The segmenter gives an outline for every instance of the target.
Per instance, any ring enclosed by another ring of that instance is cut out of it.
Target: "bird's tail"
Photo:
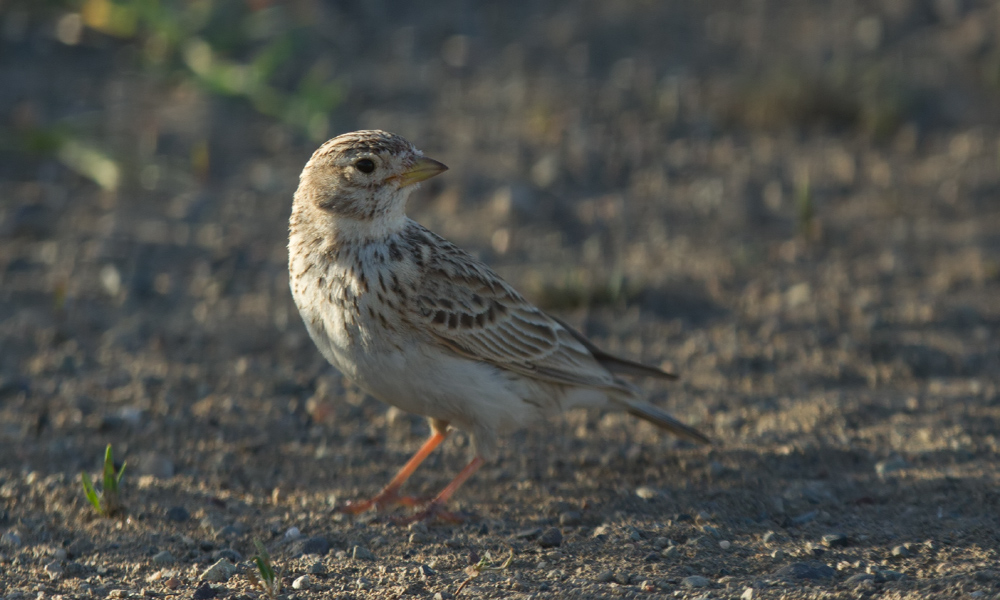
[[[677,420],[670,415],[655,406],[644,401],[633,398],[619,398],[625,405],[625,409],[628,413],[645,420],[679,437],[695,442],[707,444],[711,443],[708,437],[697,430]]]

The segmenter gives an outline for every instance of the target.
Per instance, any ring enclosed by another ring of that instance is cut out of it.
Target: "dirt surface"
[[[345,101],[330,117],[330,133],[374,126],[400,133],[452,169],[417,192],[410,212],[425,225],[481,256],[533,300],[583,329],[603,348],[679,372],[677,384],[643,383],[651,399],[717,440],[707,449],[680,443],[624,415],[576,413],[507,438],[501,455],[460,490],[453,507],[471,515],[465,524],[403,527],[374,518],[338,515],[334,504],[375,494],[428,434],[423,420],[387,410],[328,367],[305,333],[286,286],[286,224],[298,173],[317,143],[232,99],[138,67],[139,44],[86,30],[72,46],[56,40],[60,12],[40,16],[0,3],[0,112],[5,140],[66,121],[87,129],[120,165],[121,185],[105,190],[58,159],[5,142],[0,155],[0,586],[1,598],[260,597],[248,579],[255,538],[267,545],[290,597],[454,597],[471,561],[488,563],[458,597],[995,598],[1000,594],[1000,141],[1000,6],[985,1],[742,2],[440,3],[432,7],[296,2],[288,12],[326,34],[320,47],[345,82]],[[122,486],[127,518],[100,518],[84,500],[78,473],[98,473],[108,443],[128,463]],[[432,495],[468,460],[468,439],[459,431],[412,478],[407,491]],[[236,574],[205,584],[203,572],[220,560],[236,563]]]

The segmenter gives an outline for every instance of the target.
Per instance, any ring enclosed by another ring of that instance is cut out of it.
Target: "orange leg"
[[[377,495],[369,500],[360,502],[350,502],[337,510],[352,514],[358,514],[373,508],[377,509],[396,504],[403,504],[407,506],[413,506],[420,503],[420,499],[399,496],[399,490],[405,482],[432,451],[436,449],[445,439],[447,433],[434,430],[431,436],[395,476],[385,488]]]
[[[477,455],[469,464],[465,466],[455,478],[427,505],[425,509],[411,516],[396,521],[401,524],[408,524],[416,521],[429,520],[436,518],[453,522],[461,522],[465,519],[460,516],[444,510],[444,506],[461,485],[482,466],[485,460]]]

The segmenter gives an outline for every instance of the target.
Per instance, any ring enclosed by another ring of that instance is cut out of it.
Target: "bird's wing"
[[[493,271],[454,245],[426,230],[419,232],[433,251],[421,259],[419,292],[407,298],[408,319],[443,345],[460,355],[537,379],[568,385],[602,388],[611,391],[630,393],[631,387],[615,377],[597,361],[588,348],[568,329],[530,303]]]

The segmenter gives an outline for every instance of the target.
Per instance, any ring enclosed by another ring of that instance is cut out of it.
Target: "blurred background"
[[[584,568],[657,573],[675,581],[695,572],[753,582],[780,563],[760,536],[778,529],[791,556],[819,556],[799,543],[836,529],[856,544],[829,561],[877,582],[865,564],[895,564],[899,589],[995,590],[1000,394],[1000,2],[967,0],[536,1],[0,0],[0,522],[26,541],[95,539],[113,578],[120,564],[145,575],[152,552],[167,547],[194,565],[214,561],[213,547],[253,552],[250,534],[269,540],[293,523],[340,545],[366,544],[388,562],[415,552],[388,524],[352,527],[330,517],[335,500],[372,495],[426,436],[426,424],[374,402],[328,366],[305,333],[287,287],[287,221],[299,172],[316,147],[335,134],[366,127],[393,130],[451,168],[412,195],[411,216],[491,264],[535,303],[576,325],[609,351],[677,371],[677,384],[644,383],[650,398],[720,442],[695,450],[625,416],[578,413],[509,438],[503,454],[465,486],[456,501],[491,519],[488,530],[501,537],[535,523],[561,526],[567,539],[597,556]],[[77,482],[80,469],[97,470],[106,443],[129,462],[125,500],[139,520],[112,532],[91,519]],[[465,462],[466,437],[457,432],[407,486],[421,494],[437,491]],[[650,539],[696,540],[683,561],[648,562]],[[0,557],[10,581],[49,580],[26,571],[45,563],[23,551],[18,567]],[[630,527],[609,554],[585,527]],[[688,515],[715,523],[738,550],[721,551]],[[178,505],[205,521],[173,522]],[[929,538],[920,551],[889,548]],[[575,586],[564,575],[543,585]],[[948,568],[926,569],[927,556]]]
[[[250,476],[243,457],[265,439],[294,442],[310,457],[330,446],[363,448],[357,464],[385,444],[387,414],[328,367],[305,333],[287,290],[286,220],[300,169],[320,142],[345,131],[376,127],[401,134],[452,169],[413,195],[411,215],[485,260],[541,306],[578,324],[609,350],[679,371],[685,379],[670,392],[651,385],[652,396],[714,435],[759,448],[771,444],[869,445],[874,455],[958,446],[975,455],[995,449],[1000,313],[1000,4],[968,0],[616,2],[325,2],[317,0],[3,0],[0,9],[0,438],[8,467],[74,471],[93,462],[108,439],[149,458],[152,474],[196,473],[253,489],[282,479],[288,466]],[[402,454],[423,434],[419,420],[412,425],[392,448]],[[953,427],[949,433],[916,439],[911,430]],[[610,440],[647,439],[622,426]],[[914,417],[886,427],[886,419],[900,410]],[[582,441],[598,425],[584,417],[579,430]]]

